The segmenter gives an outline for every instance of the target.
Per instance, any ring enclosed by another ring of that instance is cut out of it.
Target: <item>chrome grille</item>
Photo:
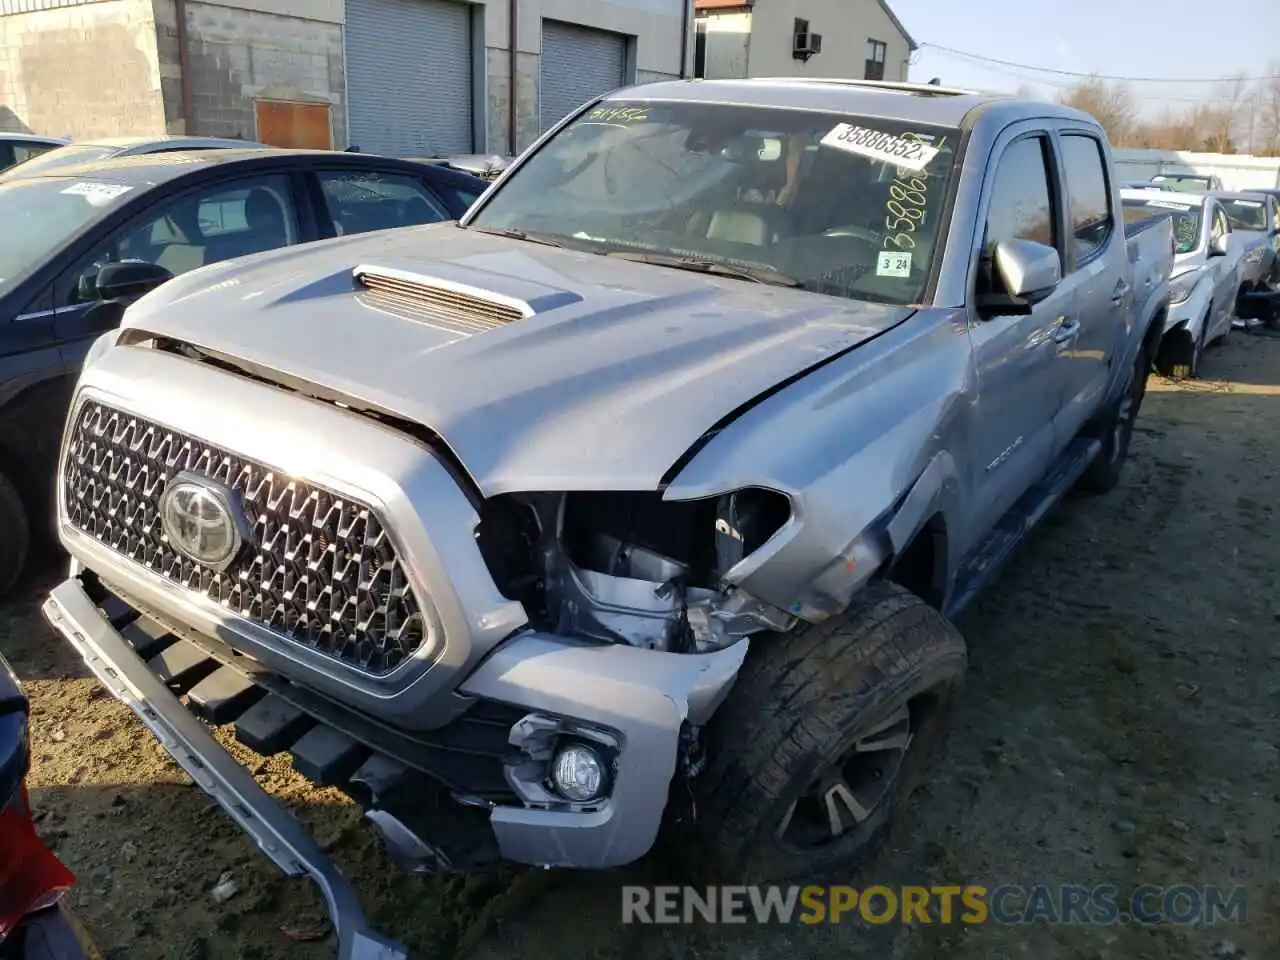
[[[208,597],[232,613],[267,628],[285,640],[311,649],[372,674],[387,674],[427,641],[426,621],[394,547],[376,516],[367,506],[146,420],[89,401],[81,405],[71,432],[64,468],[66,514],[70,525],[166,579]],[[183,471],[197,472],[241,495],[252,535],[226,571],[219,574],[177,553],[160,530],[159,500],[170,478]]]

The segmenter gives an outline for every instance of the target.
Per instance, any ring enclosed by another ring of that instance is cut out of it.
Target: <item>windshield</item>
[[[473,219],[471,228],[517,231],[577,249],[737,275],[843,297],[902,304],[919,302],[937,247],[943,206],[953,169],[957,130],[898,121],[750,106],[683,102],[609,101],[585,113],[533,155]]]
[[[6,178],[17,178],[46,173],[54,169],[80,163],[92,162],[111,156],[116,152],[116,148],[98,145],[82,145],[72,144],[51,150],[15,166],[5,173]]]
[[[1223,200],[1222,203],[1228,219],[1233,229],[1247,231],[1263,231],[1267,229],[1265,200]]]
[[[1158,214],[1171,214],[1176,254],[1186,254],[1194,252],[1200,245],[1202,213],[1203,207],[1162,200],[1141,201],[1137,200],[1123,200],[1122,205],[1126,223],[1131,223]]]
[[[1204,192],[1210,189],[1211,183],[1209,177],[1193,176],[1170,176],[1158,175],[1152,178],[1152,183],[1160,184],[1165,188],[1181,192]]]
[[[103,217],[131,191],[132,187],[94,181],[59,178],[36,178],[0,183],[0,222],[5,226],[0,232],[0,295],[5,294],[55,251],[71,238]]]

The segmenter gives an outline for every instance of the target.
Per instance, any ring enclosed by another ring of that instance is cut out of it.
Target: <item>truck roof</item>
[[[782,77],[723,80],[669,80],[621,88],[603,98],[607,100],[658,100],[703,102],[819,110],[856,115],[917,120],[924,123],[957,127],[972,122],[975,114],[998,111],[1010,121],[1030,117],[1078,119],[1097,125],[1095,120],[1086,113],[1059,104],[1021,99],[1005,94],[921,84],[843,79]]]

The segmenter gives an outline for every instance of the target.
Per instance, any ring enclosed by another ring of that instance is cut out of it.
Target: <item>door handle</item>
[[[1115,286],[1111,297],[1111,301],[1117,304],[1123,301],[1124,297],[1130,292],[1131,288],[1127,281],[1121,279]]]
[[[1074,338],[1079,331],[1080,326],[1079,321],[1069,317],[1063,317],[1059,319],[1058,324],[1053,334],[1053,339],[1055,343],[1062,344],[1068,342]]]

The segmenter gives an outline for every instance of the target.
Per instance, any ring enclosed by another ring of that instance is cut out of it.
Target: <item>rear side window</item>
[[[54,144],[22,143],[16,143],[13,147],[14,154],[13,159],[14,164],[21,163],[27,160],[47,152],[55,146]]]
[[[1105,246],[1113,228],[1113,219],[1101,145],[1095,137],[1070,133],[1061,138],[1068,204],[1070,228],[1074,241],[1077,265],[1087,262]]]
[[[409,176],[370,171],[330,171],[317,174],[337,235],[349,235],[384,229],[439,222],[451,219],[449,213],[421,182]]]

